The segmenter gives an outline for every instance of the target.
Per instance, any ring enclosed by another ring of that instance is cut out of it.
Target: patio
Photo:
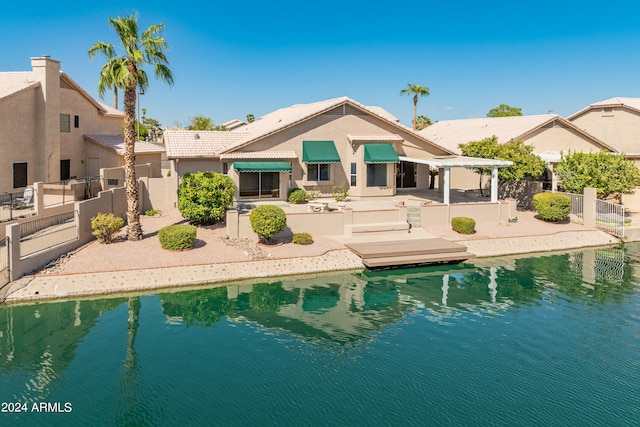
[[[365,211],[391,209],[395,208],[400,204],[407,206],[418,206],[435,203],[440,204],[444,203],[444,195],[436,189],[415,189],[411,190],[398,190],[397,195],[364,198],[350,197],[340,204],[355,211]],[[273,199],[263,199],[261,200],[249,200],[237,202],[235,206],[240,214],[248,213],[257,206],[264,205],[275,205],[280,207],[288,213],[309,212],[309,204],[293,204],[286,201]],[[450,204],[475,203],[489,203],[489,196],[481,197],[477,192],[461,190],[450,190]],[[318,198],[314,201],[327,203],[329,211],[341,210],[342,206],[330,196]]]

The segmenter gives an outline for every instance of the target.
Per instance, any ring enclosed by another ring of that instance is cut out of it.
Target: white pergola
[[[424,159],[401,156],[399,156],[399,160],[427,165],[432,168],[439,168],[443,177],[443,196],[445,204],[450,204],[450,172],[451,168],[461,167],[470,168],[491,168],[491,202],[498,202],[498,168],[512,166],[514,162],[500,160],[460,156],[451,156],[437,157],[429,159]]]

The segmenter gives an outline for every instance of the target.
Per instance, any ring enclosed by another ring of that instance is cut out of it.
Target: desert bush
[[[145,215],[148,216],[154,216],[159,214],[160,212],[158,210],[154,209],[150,209],[146,211],[145,210]]]
[[[213,223],[223,218],[226,208],[232,205],[234,192],[234,185],[232,180],[228,176],[214,172],[197,172],[195,173],[186,173],[183,177],[178,192],[178,208],[183,217],[196,224],[208,224]]]
[[[538,214],[538,218],[545,221],[555,222],[564,220],[569,216],[571,204],[571,200],[569,196],[557,193],[538,193],[533,198],[533,202],[534,208]]]
[[[295,188],[290,191],[288,198],[289,203],[298,204],[302,204],[306,202],[307,200],[307,194],[305,190],[300,188]]]
[[[474,219],[466,217],[453,217],[451,221],[452,229],[457,232],[461,234],[473,234],[475,231],[475,227],[476,223]]]
[[[273,205],[262,205],[252,210],[249,217],[252,229],[258,235],[260,239],[270,243],[272,236],[285,229],[286,225],[286,214],[280,207]]]
[[[338,186],[333,186],[332,189],[332,195],[335,201],[338,202],[346,200],[348,198],[349,194],[346,184],[343,180]]]
[[[304,232],[299,232],[301,233],[294,233],[292,238],[292,242],[295,244],[306,245],[312,244],[313,240],[312,236],[308,233]]]
[[[316,185],[313,189],[313,190],[307,192],[307,200],[309,201],[313,201],[319,198],[321,194],[321,192],[318,186]]]
[[[198,229],[195,226],[187,224],[173,224],[165,227],[159,230],[158,235],[162,248],[170,250],[184,250],[193,247]]]
[[[113,235],[119,231],[124,225],[124,220],[121,218],[116,216],[112,213],[107,214],[99,213],[96,216],[91,218],[92,234],[100,243],[107,244],[112,242]]]

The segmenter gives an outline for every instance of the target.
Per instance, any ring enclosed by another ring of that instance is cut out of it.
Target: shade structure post
[[[491,180],[491,202],[495,203],[496,202],[498,201],[498,169],[497,165],[492,167]]]

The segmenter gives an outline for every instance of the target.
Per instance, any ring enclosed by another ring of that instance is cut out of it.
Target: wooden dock
[[[362,258],[363,263],[369,268],[380,267],[399,266],[463,261],[475,257],[473,253],[468,252],[466,246],[441,238],[422,238],[345,243],[348,248]]]

